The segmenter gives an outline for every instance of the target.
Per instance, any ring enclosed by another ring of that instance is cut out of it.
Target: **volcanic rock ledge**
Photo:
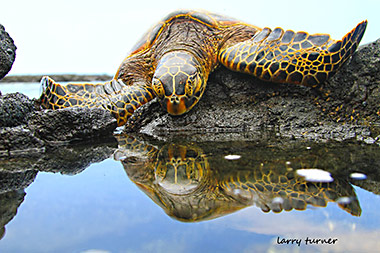
[[[261,135],[263,131],[268,131],[278,136],[316,140],[338,140],[357,139],[370,144],[375,142],[380,143],[380,40],[361,46],[355,54],[342,68],[337,74],[319,88],[312,88],[286,84],[277,84],[261,81],[250,76],[229,71],[223,67],[218,68],[209,78],[208,86],[200,102],[187,114],[177,117],[171,116],[163,111],[155,100],[139,108],[127,123],[125,131],[141,133],[159,138],[167,139],[174,135],[178,135],[193,140],[208,140],[207,132],[222,132],[218,140],[241,139],[254,139]]]
[[[49,147],[81,141],[91,141],[95,142],[104,139],[111,138],[115,141],[113,134],[117,126],[116,119],[108,112],[99,108],[68,108],[60,110],[44,110],[40,111],[35,105],[35,101],[20,93],[13,93],[0,96],[0,156],[12,156],[24,152],[29,152],[33,151],[38,152],[43,151],[48,145]]]

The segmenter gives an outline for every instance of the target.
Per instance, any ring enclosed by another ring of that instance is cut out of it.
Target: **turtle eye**
[[[154,79],[152,83],[152,84],[154,91],[158,97],[158,98],[162,99],[164,96],[164,91],[163,86],[160,80],[158,79]]]

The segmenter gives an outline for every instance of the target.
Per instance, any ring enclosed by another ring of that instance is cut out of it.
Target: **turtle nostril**
[[[187,110],[186,103],[185,105],[185,101],[183,98],[176,96],[178,95],[174,95],[172,96],[166,100],[166,111],[172,115],[180,115],[186,112]]]
[[[170,98],[170,102],[174,104],[178,104],[180,101],[179,102],[179,97],[177,96],[173,96],[171,97]]]

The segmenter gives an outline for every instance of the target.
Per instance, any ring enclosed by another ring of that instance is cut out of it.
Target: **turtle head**
[[[161,104],[167,112],[173,115],[180,115],[189,111],[199,100],[204,92],[207,81],[207,79],[198,60],[190,53],[183,51],[173,51],[165,54],[159,61],[152,81],[153,88]]]

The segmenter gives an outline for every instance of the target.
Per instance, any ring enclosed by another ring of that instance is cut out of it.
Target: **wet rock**
[[[117,126],[117,121],[109,112],[99,108],[82,108],[75,107],[71,108],[67,108],[59,110],[49,110],[37,111],[32,114],[31,115],[28,122],[28,127],[33,133],[37,137],[45,141],[52,142],[70,142],[93,139],[112,136],[113,132]]]
[[[13,40],[5,30],[4,25],[3,27],[0,23],[0,79],[4,77],[10,70],[12,66],[16,56],[16,51],[17,47],[14,45],[14,41]]]
[[[12,93],[4,95],[5,96],[0,95],[0,127],[12,127],[24,124],[28,123],[27,122],[28,115],[35,110],[34,106],[34,102],[25,95],[17,92],[18,93]]]
[[[109,112],[99,108],[68,108],[54,111],[50,110],[37,111],[35,105],[35,101],[20,93],[11,93],[0,97],[0,157],[11,157],[37,154],[45,151],[45,148],[56,144],[65,145],[69,143],[91,140],[95,142],[111,139],[114,141],[113,133],[117,126],[117,121]]]
[[[205,133],[212,132],[237,133],[233,139],[250,139],[264,131],[269,131],[276,135],[288,137],[318,140],[336,140],[340,141],[349,139],[370,140],[378,135],[377,130],[373,132],[373,126],[378,127],[380,123],[380,40],[360,47],[356,54],[342,68],[334,77],[320,87],[316,88],[305,87],[288,84],[276,84],[259,80],[251,76],[230,71],[221,66],[210,75],[207,88],[200,102],[187,114],[177,117],[168,115],[158,104],[155,100],[139,108],[126,125],[125,132],[136,132],[164,139],[170,138],[174,134],[183,136],[194,141],[207,139]],[[230,140],[231,136],[226,135],[226,140]]]
[[[44,145],[43,141],[36,137],[29,129],[24,126],[19,126],[15,127],[10,127],[0,128],[0,157],[13,156],[17,156],[23,153],[38,153],[44,151]]]

